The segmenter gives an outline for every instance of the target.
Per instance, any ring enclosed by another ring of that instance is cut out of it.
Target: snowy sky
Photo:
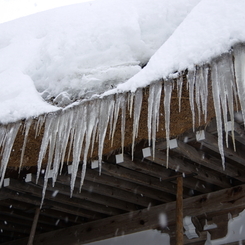
[[[1,23],[15,19],[21,17],[32,14],[38,12],[43,11],[54,8],[67,5],[79,3],[89,1],[93,1],[91,0],[0,0],[0,23]]]

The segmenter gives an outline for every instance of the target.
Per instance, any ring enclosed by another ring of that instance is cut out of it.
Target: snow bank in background
[[[6,23],[0,24],[0,74],[7,70],[18,70],[19,74],[18,81],[15,72],[5,80],[5,75],[1,75],[1,84],[15,87],[17,83],[21,91],[29,91],[29,84],[34,84],[39,94],[33,92],[33,103],[30,99],[12,96],[12,93],[6,93],[4,103],[0,107],[0,122],[5,123],[31,116],[33,111],[29,104],[38,102],[34,115],[55,110],[41,100],[40,93],[45,100],[49,101],[54,99],[54,103],[59,106],[65,106],[75,100],[88,97],[92,94],[103,92],[130,78],[141,70],[141,65],[145,64],[158,48],[164,43],[199,0],[177,0],[173,1],[167,0],[123,0],[102,0],[78,4],[47,11]],[[24,109],[20,110],[18,104],[26,107],[28,114]],[[28,78],[29,82],[22,82]],[[8,111],[13,112],[8,116]]]
[[[213,58],[227,51],[235,44],[241,42],[245,42],[245,16],[244,12],[245,8],[245,1],[241,0],[233,0],[235,1],[225,0],[214,1],[212,0],[202,0],[191,12],[179,26],[172,35],[161,47],[150,60],[146,67],[140,72],[123,84],[121,84],[114,90],[108,93],[112,93],[120,91],[135,90],[139,87],[143,87],[150,84],[153,81],[168,77],[177,71],[182,71],[187,68],[192,69],[196,65],[201,65],[208,62]]]
[[[158,244],[169,245],[170,243],[169,239],[170,241],[169,235],[156,230],[148,230],[140,232],[139,232],[123,236],[120,236],[96,242],[90,243],[87,245],[123,245],[127,244],[142,245],[160,245]]]

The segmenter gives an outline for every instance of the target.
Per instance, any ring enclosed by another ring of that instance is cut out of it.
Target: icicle
[[[182,93],[183,79],[183,75],[184,74],[180,73],[178,78],[177,79],[177,90],[179,102],[179,113],[181,110],[181,103]]]
[[[121,107],[121,142],[122,154],[124,154],[124,147],[125,137],[125,133],[126,117],[126,99],[124,95],[122,100]]]
[[[0,137],[5,139],[1,139],[2,145],[1,144],[3,151],[1,164],[0,169],[0,187],[1,187],[3,183],[6,170],[9,159],[12,149],[15,139],[21,124],[20,122],[16,122],[18,123],[11,124],[7,126],[6,131],[4,130],[0,130],[3,135]]]
[[[187,76],[187,80],[189,91],[189,97],[190,105],[192,113],[193,130],[194,132],[195,126],[195,114],[194,97],[194,92],[196,77],[196,71],[189,71]]]
[[[171,103],[172,87],[172,80],[168,80],[170,81],[164,81],[164,102],[165,120],[165,126],[166,134],[167,150],[166,148],[167,154],[167,161],[166,166],[168,169],[169,156],[170,138],[170,107]]]
[[[151,146],[151,142],[152,128],[152,119],[153,109],[153,105],[155,90],[155,84],[151,84],[153,85],[150,85],[149,91],[148,104],[148,118],[147,122],[148,130],[148,145]]]
[[[129,103],[129,108],[130,114],[130,118],[132,118],[133,105],[135,93],[128,93],[128,95],[129,101],[128,99]]]
[[[151,140],[152,141],[153,155],[153,159],[155,156],[155,150],[156,132],[158,131],[159,121],[159,112],[161,96],[162,88],[162,83],[160,82],[156,83],[151,85],[149,90],[148,105],[148,135],[149,147],[150,145]]]
[[[117,94],[116,97],[115,103],[114,114],[113,119],[114,117],[113,123],[111,135],[111,147],[113,144],[114,140],[114,136],[117,124],[118,117],[119,113],[120,108],[121,110],[122,104],[126,103],[125,102],[125,99],[124,94]]]
[[[222,117],[220,99],[220,95],[219,76],[221,74],[217,73],[219,72],[217,62],[213,60],[212,65],[211,71],[212,89],[213,99],[214,103],[216,118],[217,127],[218,137],[218,145],[222,161],[223,170],[224,168],[225,170],[225,162],[223,145],[222,122]]]
[[[200,77],[199,81],[200,85],[200,96],[202,108],[202,112],[204,115],[204,121],[207,122],[207,113],[208,95],[208,84],[209,70],[210,70],[208,66],[206,65],[205,65],[201,67],[199,71],[200,71]]]
[[[31,124],[32,124],[33,120],[32,119],[28,119],[30,120],[27,120],[24,126],[25,128],[24,142],[23,142],[21,154],[19,169],[19,174],[23,163],[23,161],[24,156],[27,140],[28,136]]]
[[[45,156],[49,142],[50,136],[50,127],[52,126],[53,116],[52,114],[49,114],[46,119],[44,131],[44,134],[42,140],[41,147],[39,152],[39,156],[37,166],[37,172],[36,183],[37,183],[39,178],[41,169],[42,161]]]
[[[81,176],[80,187],[80,193],[83,184],[86,172],[87,164],[87,157],[89,149],[91,143],[91,139],[93,134],[93,131],[96,131],[97,119],[97,115],[94,110],[94,104],[97,102],[90,102],[87,109],[86,134],[86,141],[84,151],[83,163]]]
[[[81,108],[77,107],[75,113],[76,113],[75,124],[75,128],[73,144],[73,160],[71,170],[71,183],[70,181],[71,197],[73,192],[79,164],[80,160],[80,158],[83,146],[84,138],[86,132],[86,128],[87,124],[86,125],[87,119],[87,105],[85,104],[84,106],[83,104]]]
[[[101,175],[102,162],[102,158],[104,142],[107,130],[108,124],[110,117],[113,112],[113,111],[115,100],[113,95],[108,97],[107,98],[100,101],[100,109],[98,130],[99,140],[98,153],[99,171]]]
[[[71,139],[72,138],[70,145],[72,145],[73,139],[73,137],[71,137],[73,125],[74,125],[74,114],[71,109],[66,111],[65,110],[62,116],[61,129],[59,130],[63,131],[60,133],[63,135],[59,135],[59,136],[61,143],[61,150],[60,148],[61,154],[61,158],[60,163],[61,161],[60,171],[60,175],[63,168],[63,164],[65,160],[66,149],[67,149],[69,138]],[[67,159],[69,160],[69,156],[70,156],[68,153]]]
[[[243,117],[244,127],[245,125],[245,84],[245,45],[244,45],[241,44],[234,47],[234,58],[235,71],[236,83],[239,100],[241,107]]]
[[[46,119],[46,115],[42,115],[40,116],[39,116],[37,121],[36,122],[35,127],[34,127],[36,131],[35,132],[35,138],[39,135],[42,127]]]
[[[135,140],[138,135],[138,131],[139,121],[141,110],[143,96],[142,89],[138,89],[135,94],[134,109],[134,113],[133,128],[132,145],[132,160],[134,156],[134,148]]]

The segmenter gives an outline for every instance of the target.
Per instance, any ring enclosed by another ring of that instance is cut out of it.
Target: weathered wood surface
[[[176,209],[176,245],[183,245],[183,177],[181,176],[180,175],[177,179],[177,184]]]
[[[197,173],[197,175],[193,176],[196,178],[207,182],[218,186],[223,188],[227,188],[231,186],[229,179],[228,179],[223,176],[218,175],[218,174],[211,170],[206,168],[204,169],[197,165],[191,164],[180,159],[176,157],[171,157],[170,155],[168,165],[169,168],[186,174]],[[155,158],[151,157],[147,157],[146,159],[147,159],[161,165],[166,166],[167,166],[167,158],[165,153],[160,151],[156,151],[155,156]]]
[[[168,224],[170,225],[175,222],[176,209],[176,202],[171,202],[173,203],[164,204],[147,209],[131,212],[130,215],[128,213],[79,225],[36,236],[34,241],[34,245],[47,245],[45,244],[54,245],[69,244],[73,245],[84,244],[94,241],[108,238],[145,230],[159,227],[159,214],[163,213],[167,214]],[[238,208],[245,208],[245,184],[231,188],[225,189],[211,193],[188,198],[183,200],[184,216],[194,216],[201,215],[205,213],[213,213],[221,211],[228,211]],[[5,244],[12,245],[17,245],[25,244],[26,240],[19,240]]]
[[[225,169],[223,169],[221,160],[217,159],[208,157],[209,158],[206,157],[204,152],[196,150],[195,148],[183,142],[177,140],[177,145],[179,146],[171,150],[177,152],[182,155],[199,164],[207,168],[212,169],[222,174],[223,175],[227,175],[235,178],[239,180],[244,182],[245,180],[245,175],[241,174],[233,165],[226,162]]]

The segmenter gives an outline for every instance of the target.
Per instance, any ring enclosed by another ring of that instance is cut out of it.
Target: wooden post
[[[28,243],[27,245],[33,245],[33,242],[35,234],[36,228],[38,221],[40,212],[40,208],[38,207],[37,206],[34,218],[32,225],[32,226],[29,238]]]
[[[182,176],[178,176],[177,179],[177,187],[176,204],[176,245],[183,245],[183,178]]]

